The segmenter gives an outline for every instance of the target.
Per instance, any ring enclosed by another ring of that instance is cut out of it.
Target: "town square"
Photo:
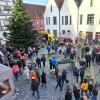
[[[100,100],[100,13],[99,8],[100,0],[0,0],[0,100]]]

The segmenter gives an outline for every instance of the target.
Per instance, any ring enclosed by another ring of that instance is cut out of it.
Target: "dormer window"
[[[93,0],[90,0],[90,7],[93,7]]]
[[[52,4],[51,6],[51,13],[52,11]]]

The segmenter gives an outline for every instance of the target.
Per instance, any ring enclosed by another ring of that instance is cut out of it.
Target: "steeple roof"
[[[82,0],[75,0],[75,2],[78,8],[79,6],[80,8],[80,6],[82,2]]]
[[[60,9],[58,10],[60,10],[65,0],[55,0],[56,3],[58,8]]]

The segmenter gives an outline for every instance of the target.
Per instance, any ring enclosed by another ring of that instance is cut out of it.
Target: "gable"
[[[78,8],[79,7],[80,7],[81,4],[83,0],[74,0]]]
[[[57,6],[59,10],[60,10],[65,0],[55,0]]]

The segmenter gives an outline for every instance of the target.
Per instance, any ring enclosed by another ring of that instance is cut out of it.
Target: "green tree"
[[[16,0],[16,1],[12,9],[12,16],[10,20],[9,21],[9,25],[8,23],[7,27],[10,32],[8,33],[7,40],[7,44],[8,44],[17,48],[29,47],[30,46],[38,47],[38,38],[37,34],[33,31],[32,24],[30,20],[25,12],[25,10],[24,6],[22,2],[22,0]]]

